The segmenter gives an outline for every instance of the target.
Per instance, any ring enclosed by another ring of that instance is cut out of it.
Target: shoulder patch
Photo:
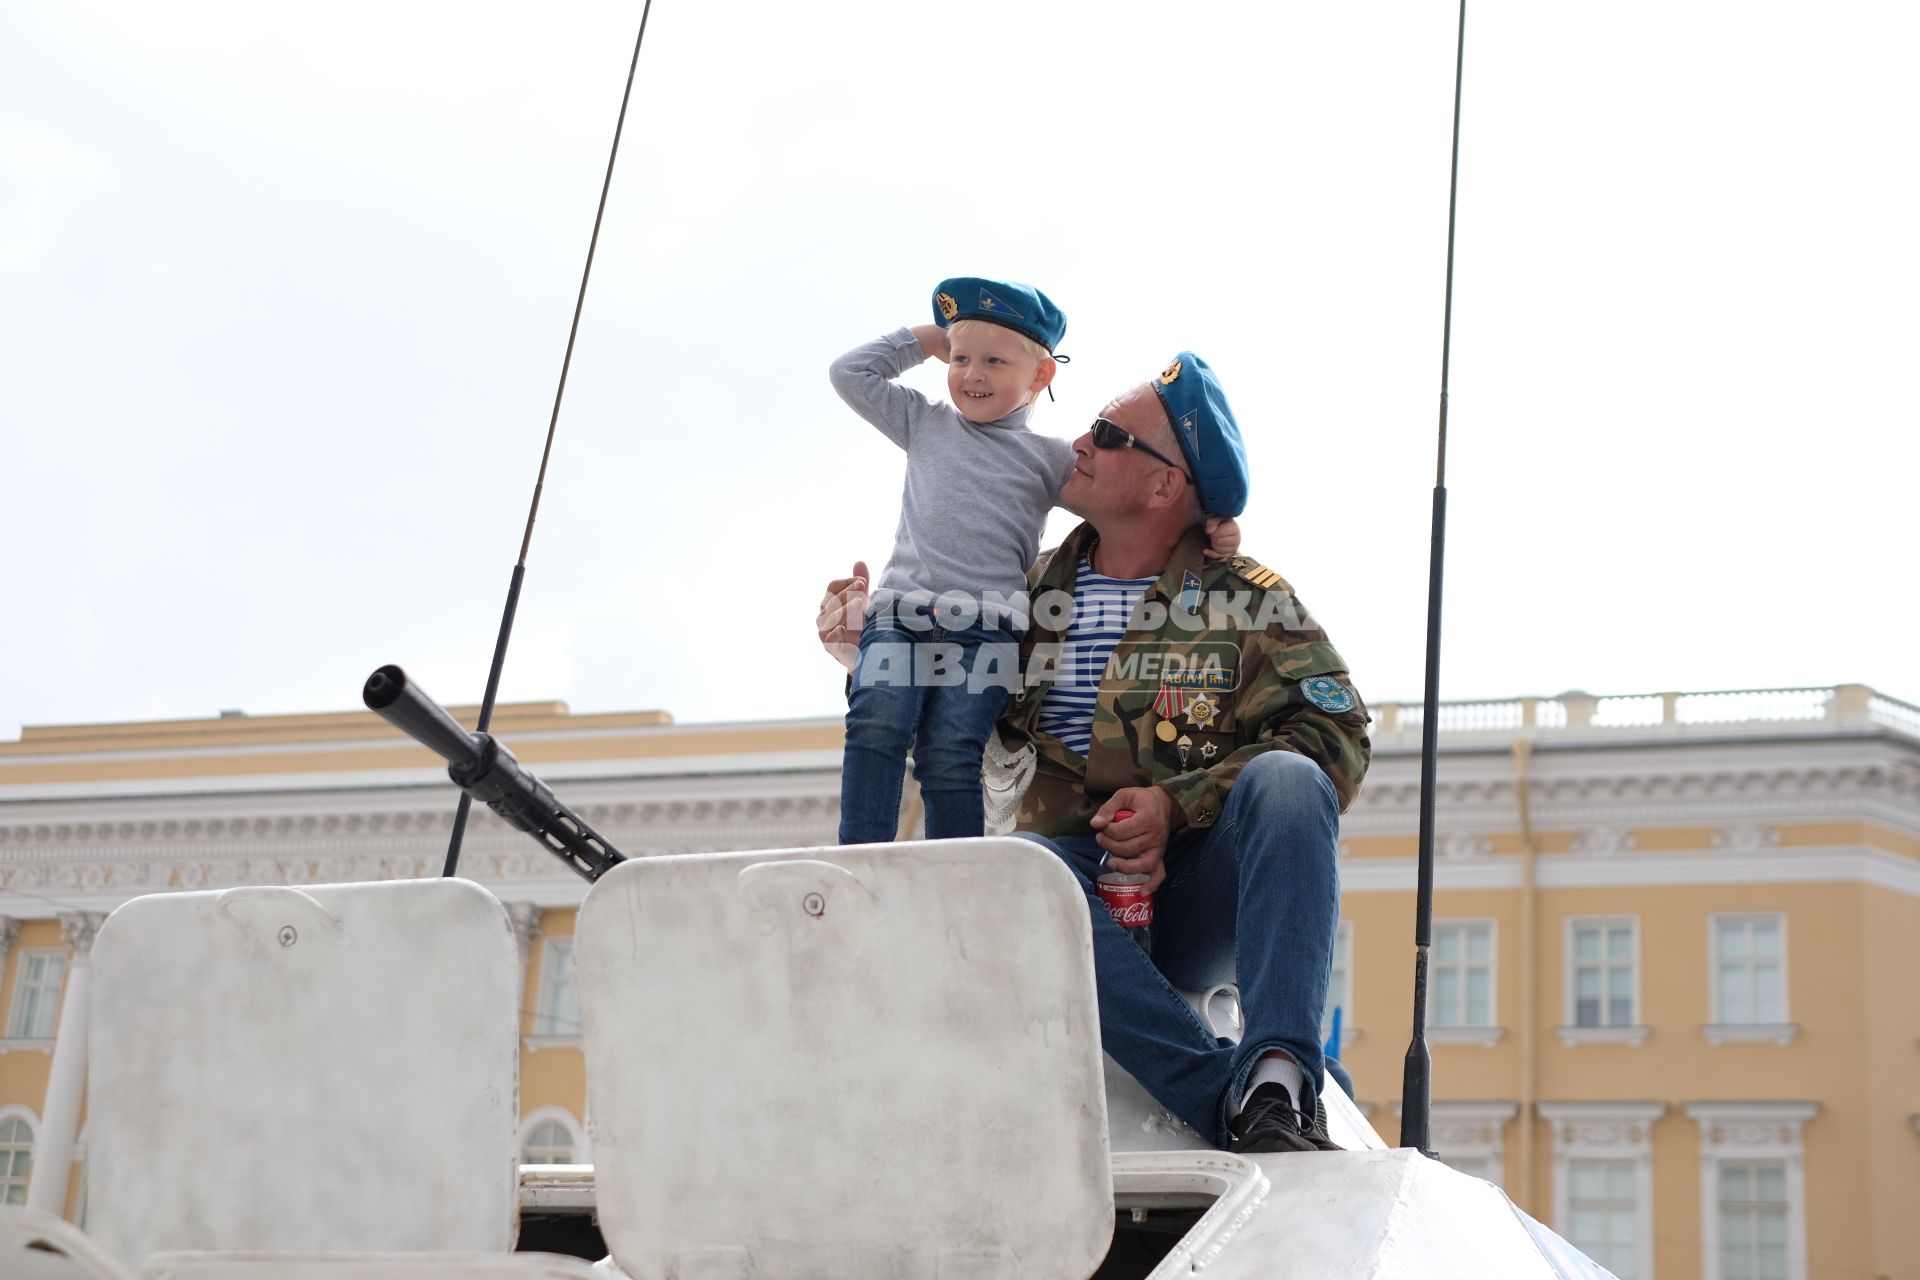
[[[1356,704],[1355,696],[1341,681],[1325,676],[1314,676],[1300,682],[1300,688],[1307,700],[1315,706],[1330,713],[1340,713],[1352,710]]]
[[[1279,574],[1256,561],[1244,556],[1234,556],[1230,562],[1232,569],[1253,586],[1268,590],[1279,584],[1281,579]]]

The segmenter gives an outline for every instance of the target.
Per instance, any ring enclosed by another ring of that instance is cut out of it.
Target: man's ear
[[[1158,469],[1156,482],[1149,495],[1149,507],[1158,508],[1173,506],[1183,500],[1187,483],[1182,476],[1171,468],[1162,466]]]
[[[1030,387],[1030,393],[1035,396],[1047,388],[1053,380],[1057,372],[1058,364],[1051,356],[1039,362],[1034,380]]]

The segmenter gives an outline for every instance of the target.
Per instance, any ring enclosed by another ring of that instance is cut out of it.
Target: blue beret
[[[1181,351],[1152,384],[1164,406],[1195,481],[1204,510],[1212,515],[1237,516],[1244,510],[1249,492],[1249,477],[1241,433],[1215,372],[1193,352]]]
[[[978,319],[998,324],[1039,342],[1051,353],[1064,335],[1067,317],[1039,289],[1018,283],[960,276],[939,283],[932,298],[935,322],[943,329],[959,319]]]

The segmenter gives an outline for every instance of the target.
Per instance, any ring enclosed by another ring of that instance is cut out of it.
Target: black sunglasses
[[[1191,484],[1193,479],[1184,466],[1154,449],[1120,426],[1102,417],[1096,418],[1091,428],[1091,438],[1095,448],[1106,449],[1131,448],[1144,453],[1179,472]]]

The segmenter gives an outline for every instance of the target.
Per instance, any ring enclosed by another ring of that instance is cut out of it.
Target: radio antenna
[[[1439,678],[1446,501],[1445,477],[1456,210],[1466,0],[1460,0],[1458,27],[1449,204],[1436,484],[1433,491],[1420,792],[1412,1039],[1405,1058],[1400,1144],[1433,1156],[1430,1139],[1431,1060],[1426,1038],[1427,996],[1432,924]]]
[[[652,0],[645,1],[616,125],[552,408],[548,429],[518,558],[511,575],[492,662],[476,726],[478,733],[488,732],[525,573],[527,557],[564,394],[591,271]],[[443,877],[455,876],[465,828],[472,800],[464,790],[459,800],[443,870]]]

